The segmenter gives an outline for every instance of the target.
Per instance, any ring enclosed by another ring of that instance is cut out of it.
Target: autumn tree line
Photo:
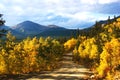
[[[45,38],[41,37],[38,39],[36,37],[32,38],[29,38],[29,37],[20,42],[16,42],[15,39],[15,37],[11,35],[10,31],[6,36],[7,37],[5,41],[4,40],[4,45],[0,44],[0,74],[17,74],[33,72],[39,72],[43,70],[51,70],[57,67],[58,65],[58,63],[57,63],[61,58],[62,54],[64,53],[64,49],[62,45],[56,40],[49,37]]]
[[[73,51],[73,60],[78,63],[81,64],[83,64],[87,66],[93,70],[99,79],[114,80],[114,77],[120,69],[120,18],[118,17],[114,17],[114,19],[110,19],[108,18],[107,22],[103,24],[96,22],[96,23],[88,32],[84,32],[77,37],[79,38],[73,38],[69,40],[64,44],[65,48],[65,50],[70,51],[70,50]]]

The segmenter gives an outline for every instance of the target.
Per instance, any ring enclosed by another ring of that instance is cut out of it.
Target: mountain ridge
[[[34,35],[43,31],[49,28],[47,27],[34,22],[30,21],[25,21],[23,22],[22,22],[18,24],[12,28],[13,30],[23,33],[27,35],[32,35],[30,34]]]
[[[36,36],[39,37],[44,36],[42,37],[47,36],[59,36],[57,37],[62,36],[66,36],[64,37],[78,34],[79,31],[79,34],[83,34],[81,33],[85,32],[89,33],[89,31],[95,28],[96,23],[91,26],[87,28],[81,29],[69,29],[55,25],[54,24],[46,26],[42,25],[41,25],[38,23],[37,23],[30,21],[25,21],[23,22],[22,22],[14,26],[12,27],[14,28],[7,28],[10,26],[6,27],[3,27],[10,30],[12,34],[16,36],[16,37],[19,36],[25,37],[29,36],[31,37],[32,35],[32,37]],[[108,21],[112,22],[118,18],[120,18],[120,16],[116,17],[112,18],[114,19],[102,20],[98,21],[97,23],[101,25],[105,25],[109,22]]]

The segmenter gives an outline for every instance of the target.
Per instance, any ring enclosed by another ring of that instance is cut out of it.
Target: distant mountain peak
[[[26,23],[27,24],[38,24],[32,21],[28,20],[23,22],[22,23],[22,24]]]
[[[41,25],[37,23],[27,20],[27,21],[22,22],[13,27],[13,30],[17,32],[25,35],[26,36],[31,36],[39,34],[43,32],[48,33],[46,32],[50,32],[53,31],[51,32],[57,31],[59,31],[57,32],[65,30],[67,29],[56,25],[49,25],[47,26]]]
[[[25,20],[27,21],[23,21],[26,22],[33,22],[29,20]]]
[[[45,30],[49,28],[46,26],[41,25],[37,23],[30,21],[25,21],[23,22],[22,22],[13,27],[14,30],[25,34],[29,35],[33,34],[31,35],[37,34],[44,31]]]
[[[35,24],[40,25],[36,23],[28,20],[23,22],[22,22],[16,25],[27,25],[30,24],[28,25]]]
[[[56,28],[60,26],[54,25],[48,25],[48,27],[52,28]]]

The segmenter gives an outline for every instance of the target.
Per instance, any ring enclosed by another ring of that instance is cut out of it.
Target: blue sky
[[[44,25],[49,25],[54,24],[60,26],[62,26],[68,28],[81,28],[88,27],[84,25],[91,24],[91,25],[97,20],[104,20],[108,18],[108,16],[111,16],[111,18],[115,15],[120,15],[120,0],[0,0],[0,13],[4,14],[3,18],[6,20],[6,25],[11,26],[13,26],[21,22],[28,20]]]

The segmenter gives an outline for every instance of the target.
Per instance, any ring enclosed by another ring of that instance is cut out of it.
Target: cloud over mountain
[[[55,24],[61,26],[66,26],[71,27],[73,26],[74,28],[74,24],[79,24],[81,22],[85,22],[83,21],[89,22],[93,22],[97,20],[104,19],[105,19],[109,16],[117,15],[120,14],[120,10],[119,6],[120,4],[119,0],[33,0],[1,0],[0,5],[0,9],[2,14],[4,14],[4,17],[6,21],[6,24],[11,26],[23,21],[29,20],[34,21],[38,23],[46,25],[51,24]],[[50,14],[52,15],[49,15]]]

